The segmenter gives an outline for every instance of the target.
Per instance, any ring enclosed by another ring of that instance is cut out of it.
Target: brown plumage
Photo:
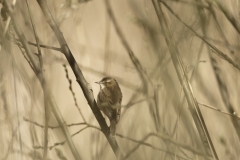
[[[109,118],[110,122],[110,131],[112,135],[115,135],[116,131],[116,126],[120,118],[121,110],[122,95],[121,90],[116,80],[110,77],[105,77],[99,82],[95,82],[99,84],[100,84],[100,90],[97,99],[97,103],[100,110],[102,110],[105,115]]]

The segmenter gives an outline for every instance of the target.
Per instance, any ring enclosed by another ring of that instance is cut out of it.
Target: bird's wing
[[[105,115],[108,115],[106,116],[110,119],[112,119],[114,115],[114,111],[111,106],[113,105],[112,100],[111,102],[110,92],[108,95],[108,91],[107,91],[103,89],[101,90],[100,91],[98,95],[98,105],[100,109],[101,110],[103,111]]]
[[[98,98],[99,102],[103,103],[104,102],[110,103],[111,104],[112,103],[111,98],[110,96],[107,96],[111,94],[109,93],[107,93],[107,91],[103,89],[101,90],[100,91],[98,95]]]

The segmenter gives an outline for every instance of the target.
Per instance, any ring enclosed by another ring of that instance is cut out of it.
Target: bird
[[[113,137],[116,133],[116,126],[118,122],[120,119],[121,112],[122,94],[121,90],[118,83],[114,78],[110,77],[106,77],[101,80],[102,81],[96,82],[94,82],[100,85],[100,90],[97,97],[97,103],[100,110],[109,118],[110,124],[110,132]]]

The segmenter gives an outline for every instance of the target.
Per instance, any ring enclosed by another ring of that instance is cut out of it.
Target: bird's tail
[[[110,132],[113,137],[116,133],[116,128],[117,122],[114,120],[110,122]]]

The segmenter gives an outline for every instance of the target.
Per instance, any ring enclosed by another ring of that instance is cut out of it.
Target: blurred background
[[[158,159],[165,160],[185,160],[206,159],[202,143],[191,113],[181,84],[166,43],[163,31],[152,2],[148,0],[109,0],[110,6],[103,0],[61,0],[57,1],[47,0],[48,6],[87,81],[91,86],[96,100],[100,87],[93,82],[100,81],[103,77],[110,76],[117,80],[123,93],[122,110],[122,115],[117,127],[117,133],[115,137],[124,156],[132,160]],[[193,97],[197,100],[210,136],[219,159],[224,160],[240,160],[240,117],[239,96],[240,82],[239,69],[229,63],[228,58],[236,64],[240,62],[239,58],[240,4],[238,0],[217,0],[213,2],[209,0],[164,0],[175,14],[174,16],[166,6],[159,2],[165,17],[183,61],[183,67],[189,80],[193,93]],[[18,37],[15,32],[11,19],[9,25],[3,7],[0,3],[1,12],[0,31],[1,41],[0,64],[0,159],[5,160],[28,159],[42,159],[43,152],[44,120],[44,100],[43,91],[38,79],[26,59],[28,59],[24,50],[16,44]],[[62,53],[52,49],[41,48],[44,75],[49,88],[62,115],[67,124],[84,122],[100,128],[66,59]],[[82,159],[103,160],[117,159],[103,133],[95,128],[82,124],[68,127],[70,134],[78,133],[72,137],[75,145]],[[46,21],[41,9],[36,1],[29,1],[29,5],[40,43],[47,46],[56,47],[60,46],[53,32]],[[65,141],[65,137],[60,128],[50,129],[48,134],[49,142],[48,159],[70,160],[74,158],[67,143],[60,145],[56,144]],[[26,2],[22,1],[17,1],[14,8],[18,25],[27,40],[36,43]],[[58,126],[55,116],[51,113],[49,126]],[[167,135],[175,144],[161,137],[153,136],[153,133]],[[229,58],[219,56],[209,43],[217,48]],[[135,68],[136,64],[129,53],[133,53],[141,70]],[[31,46],[32,53],[37,53],[37,47]],[[116,32],[116,28],[122,33]],[[68,89],[71,84],[72,89]],[[38,56],[34,57],[38,60]],[[180,17],[181,21],[176,16]]]

